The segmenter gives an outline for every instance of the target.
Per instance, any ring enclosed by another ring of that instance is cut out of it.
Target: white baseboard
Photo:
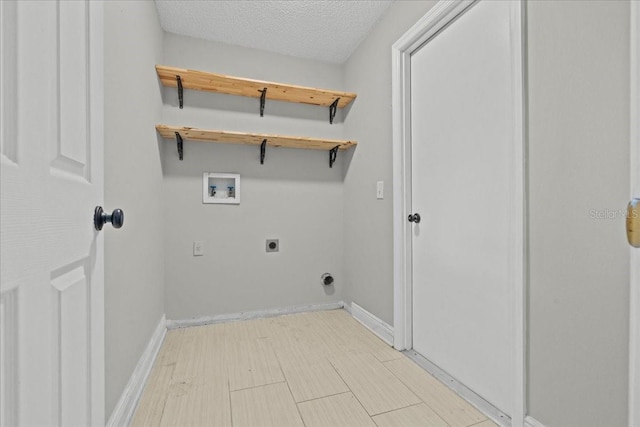
[[[152,335],[148,344],[140,358],[123,392],[106,425],[108,427],[119,427],[128,426],[131,421],[149,375],[158,353],[163,342],[167,331],[165,314],[164,313]]]
[[[393,327],[389,325],[354,302],[352,302],[348,311],[351,313],[352,317],[362,324],[389,345],[393,346]]]
[[[167,320],[167,328],[172,329],[220,323],[261,318],[272,317],[289,314],[317,311],[339,309],[344,308],[344,302],[338,301],[339,302],[303,305],[272,309],[244,312],[201,317],[181,320]]]
[[[525,427],[545,427],[545,426],[534,418],[530,416],[526,416],[525,421]]]

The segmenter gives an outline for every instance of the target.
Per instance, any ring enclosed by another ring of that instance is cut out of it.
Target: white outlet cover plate
[[[377,199],[383,199],[384,197],[384,182],[382,181],[377,181],[376,194]]]

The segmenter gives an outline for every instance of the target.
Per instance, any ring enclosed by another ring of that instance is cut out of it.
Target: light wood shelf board
[[[250,79],[207,72],[160,65],[156,65],[157,73],[163,85],[170,87],[177,87],[176,76],[180,76],[183,88],[188,89],[260,98],[262,89],[267,88],[266,99],[324,106],[328,107],[339,97],[338,108],[343,108],[350,104],[356,97],[355,93],[308,87]]]
[[[175,133],[178,132],[183,139],[204,142],[209,142],[239,144],[260,145],[266,138],[268,147],[278,147],[308,149],[323,150],[327,151],[337,146],[342,150],[346,150],[356,145],[356,141],[328,139],[323,139],[307,137],[278,135],[274,134],[262,134],[202,129],[196,128],[171,126],[159,124],[156,128],[159,134],[163,137],[169,139],[175,139]]]

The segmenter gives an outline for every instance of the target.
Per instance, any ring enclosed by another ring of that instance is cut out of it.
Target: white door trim
[[[640,297],[640,268],[638,261],[639,256],[636,252],[640,249],[630,249],[630,328],[629,397],[629,426],[635,426],[640,425]],[[631,192],[633,192],[640,181],[640,120],[638,116],[640,112],[640,61],[640,4],[635,1],[631,1],[631,29],[630,33],[631,59],[630,85],[631,89],[630,122],[630,166]],[[630,197],[639,196],[630,193]]]
[[[411,54],[459,15],[474,4],[476,0],[448,0],[439,2],[392,46],[392,100],[393,122],[394,248],[394,347],[399,350],[412,349],[412,299],[411,228],[405,218],[411,211],[411,177],[410,64]],[[522,1],[513,1],[510,28],[512,43],[512,70],[514,89],[512,124],[514,122],[511,180],[514,198],[511,210],[509,229],[512,243],[509,275],[513,285],[511,296],[511,328],[515,345],[513,351],[514,376],[513,391],[515,398],[514,408],[509,408],[512,415],[512,426],[517,427],[523,426],[525,415],[525,223],[525,187],[524,84],[523,47],[524,13]]]
[[[101,161],[94,161],[92,166],[96,177],[100,177],[100,195],[99,200],[104,201],[104,84],[104,2],[89,2],[90,52],[89,62],[90,76],[90,114],[92,150],[99,151]],[[102,260],[95,263],[93,275],[94,285],[97,298],[92,298],[91,309],[94,314],[93,319],[96,323],[91,334],[91,354],[93,358],[91,365],[92,417],[92,422],[95,426],[104,425],[105,415],[105,356],[104,331],[105,327],[104,266],[104,241],[102,237],[95,239],[95,259]],[[103,332],[96,335],[95,330]]]
[[[427,40],[434,35],[452,19],[461,13],[475,1],[463,0],[461,1],[440,1],[392,46],[392,100],[393,122],[393,141],[394,253],[394,347],[399,350],[412,349],[412,335],[411,244],[411,230],[405,218],[411,210],[411,158],[410,85],[410,55]]]

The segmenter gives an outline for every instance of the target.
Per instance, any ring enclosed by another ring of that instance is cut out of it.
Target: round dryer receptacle
[[[321,277],[322,283],[324,286],[328,286],[333,285],[334,281],[334,280],[333,276],[329,273],[324,273]]]

